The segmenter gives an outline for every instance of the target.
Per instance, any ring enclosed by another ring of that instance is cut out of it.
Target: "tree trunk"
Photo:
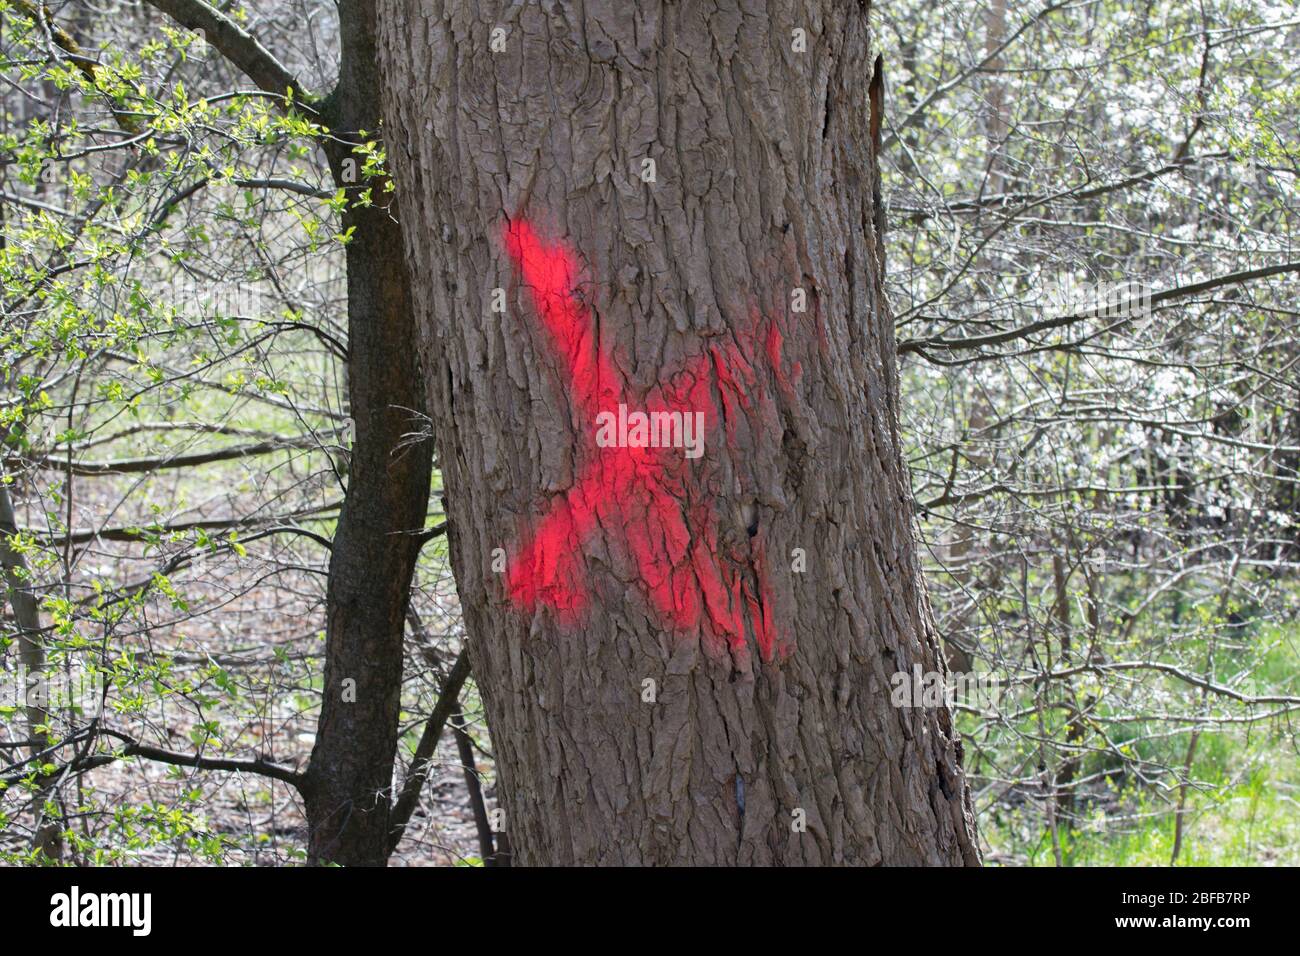
[[[977,864],[979,860],[960,744],[946,707],[892,707],[891,677],[944,668],[918,566],[908,482],[899,451],[895,344],[890,313],[882,298],[871,189],[874,170],[867,93],[872,70],[866,4],[771,2],[755,16],[718,2],[539,4],[378,1],[386,140],[399,197],[450,517],[452,560],[495,751],[510,843],[520,864]],[[655,413],[660,447],[644,447],[632,414]],[[688,425],[702,415],[703,454],[696,457]]]
[[[19,678],[26,697],[25,714],[30,756],[34,759],[49,749],[53,741],[42,728],[49,724],[51,716],[44,705],[45,693],[28,683],[33,678],[48,689],[49,678],[39,604],[24,554],[13,547],[12,539],[17,533],[16,516],[8,486],[0,482],[0,569],[3,573],[3,588],[0,592],[0,614],[7,602],[12,610],[18,645]],[[63,851],[62,822],[59,818],[50,819],[45,812],[45,803],[55,795],[51,784],[37,790],[32,802],[36,821],[33,832],[33,849],[50,861],[60,860]],[[0,481],[6,476],[0,470]]]
[[[418,358],[412,347],[416,329],[402,240],[381,182],[366,180],[355,146],[374,137],[379,125],[373,0],[339,0],[341,55],[337,88],[323,100],[307,97],[329,128],[321,140],[336,185],[347,190],[352,203],[369,187],[373,206],[349,205],[341,220],[344,231],[353,230],[346,251],[348,294],[348,392],[354,432],[346,467],[346,494],[332,546],[327,592],[325,664],[322,707],[315,744],[301,788],[308,822],[310,860],[348,865],[383,865],[392,849],[390,800],[398,735],[406,613],[427,510],[431,465],[428,447],[416,448],[411,433],[423,431],[424,392]],[[276,95],[299,84],[254,39],[205,3],[188,0],[150,0],[151,4],[187,28],[203,31],[226,57],[265,90]]]
[[[431,469],[429,447],[411,447],[408,436],[423,429],[424,390],[413,340],[416,333],[401,234],[379,184],[375,183],[372,207],[350,207],[341,224],[355,229],[346,250],[349,342],[348,377],[350,408],[355,434],[347,469],[347,494],[333,542],[327,593],[327,637],[322,709],[303,793],[309,823],[309,859],[346,865],[384,865],[389,854],[389,815],[398,732],[405,624],[411,584],[427,510]],[[322,109],[337,140],[326,149],[337,185],[354,190],[362,184],[361,159],[350,151],[357,132],[378,130],[372,3],[349,0],[339,5],[343,46],[338,87]]]

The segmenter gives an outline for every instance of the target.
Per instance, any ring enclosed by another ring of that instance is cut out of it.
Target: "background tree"
[[[408,598],[418,550],[439,533],[424,530],[430,455],[420,452],[422,389],[409,339],[412,320],[400,245],[375,155],[373,61],[361,5],[347,2],[335,93],[316,99],[296,77],[297,69],[328,77],[332,64],[309,57],[292,69],[275,58],[243,24],[200,2],[159,2],[154,5],[198,35],[168,27],[138,55],[88,55],[67,27],[102,36],[116,28],[80,9],[75,19],[22,3],[10,22],[14,71],[40,80],[43,94],[22,103],[35,117],[9,142],[36,197],[6,196],[25,214],[14,222],[6,279],[10,375],[21,397],[8,407],[8,481],[25,474],[34,493],[49,493],[54,534],[7,537],[22,663],[82,668],[127,701],[153,682],[135,703],[146,710],[178,691],[194,704],[193,753],[153,743],[138,729],[124,729],[94,706],[54,714],[32,707],[30,757],[9,766],[9,781],[37,794],[38,852],[51,857],[63,812],[43,795],[118,756],[136,756],[201,769],[246,771],[288,783],[305,796],[312,859],[381,864],[394,848],[415,801],[404,801],[404,817],[390,818],[407,622],[431,640]],[[325,670],[350,681],[348,696],[326,695],[311,760],[302,771],[272,758],[284,734],[259,702],[242,733],[205,716],[213,684],[227,700],[248,692],[291,701],[286,660],[316,658],[289,650],[324,625]],[[218,640],[196,659],[212,670],[178,677],[186,655],[159,650],[152,638],[194,620],[235,627],[244,606],[269,596],[290,623],[306,610],[307,631],[267,640],[268,655],[223,654]],[[417,796],[434,743],[466,675],[426,645],[421,667],[452,700],[433,714],[406,788]],[[204,488],[195,521],[183,518],[189,492],[231,461],[246,464],[224,509]],[[323,595],[311,598],[321,555],[285,550],[250,558],[247,545],[286,536],[326,552],[331,566]],[[105,541],[122,542],[118,561],[154,564],[153,574],[123,582],[83,564],[103,557]],[[214,48],[260,87],[191,101],[182,77],[206,86],[231,83]],[[191,583],[226,590],[217,600],[192,602],[169,577],[188,568],[210,575]],[[27,552],[61,578],[62,602],[34,584]],[[317,148],[337,188],[302,181]],[[42,592],[54,623],[48,630],[28,620]],[[228,744],[258,752],[252,761],[212,755]],[[154,618],[158,596],[172,603],[173,620]],[[85,530],[71,527],[75,510],[94,516]],[[125,35],[158,29],[137,16]],[[313,625],[311,608],[323,596],[325,619]],[[216,571],[234,555],[251,567]],[[93,125],[104,105],[115,126]],[[99,640],[82,630],[109,620]],[[215,437],[239,439],[206,448],[197,443]],[[232,672],[256,671],[246,688]],[[41,426],[62,417],[62,435]],[[321,213],[340,222],[324,234]],[[149,640],[142,655],[131,634]],[[61,716],[61,734],[44,726]],[[262,30],[280,36],[274,18]]]

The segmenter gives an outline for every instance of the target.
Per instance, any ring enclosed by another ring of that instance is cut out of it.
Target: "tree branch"
[[[462,712],[458,711],[451,716],[451,724],[459,755],[473,813],[479,842],[480,857],[485,867],[493,866],[495,854],[494,838],[488,816],[476,765],[473,743],[468,732],[468,724]]]
[[[447,530],[447,523],[445,521],[437,525],[423,530],[417,533],[415,539],[421,547],[428,542],[444,535]]]
[[[99,87],[97,72],[100,68],[95,58],[88,56],[70,34],[53,24],[46,9],[40,8],[29,0],[13,0],[19,10],[45,29],[50,40],[68,56],[73,65],[105,98],[117,124],[126,133],[136,135],[142,134],[143,126],[135,115],[119,109]]]
[[[395,850],[416,807],[444,726],[454,711],[458,708],[460,692],[470,672],[469,657],[463,648],[440,689],[438,701],[426,724],[398,798],[390,814],[391,827],[388,849],[390,853]]]
[[[932,339],[917,338],[905,340],[898,345],[898,353],[921,352],[932,349],[951,350],[975,349],[1021,339],[1039,332],[1071,325],[1095,316],[1096,309],[1085,312],[1055,317],[1034,322],[1022,327],[989,334],[951,339],[940,338]],[[1300,272],[1300,261],[1227,274],[1152,294],[1150,306],[1195,295],[1221,287],[1243,283],[1280,274]]]
[[[58,469],[82,476],[96,476],[154,472],[161,470],[182,468],[259,456],[285,450],[313,449],[320,447],[320,442],[314,437],[272,440],[182,455],[73,462],[70,466],[66,461],[51,461],[42,463],[42,467]]]
[[[203,31],[207,42],[244,73],[262,90],[270,94],[283,95],[291,89],[300,99],[313,100],[317,97],[302,86],[294,75],[284,66],[251,34],[244,30],[231,19],[202,0],[146,0],[150,5],[188,29]]]
[[[251,773],[279,780],[298,788],[302,787],[304,775],[300,772],[260,757],[250,760],[205,757],[195,754],[180,753],[141,743],[129,735],[102,728],[100,734],[116,739],[123,744],[120,757],[139,757],[157,762],[206,770]]]
[[[1024,192],[1004,193],[944,203],[941,208],[926,208],[911,206],[891,205],[890,212],[905,218],[908,223],[918,223],[935,217],[942,213],[951,214],[975,213],[988,209],[1000,209],[1015,203],[1022,203],[1027,207],[1044,203],[1064,201],[1080,202],[1157,179],[1167,174],[1206,161],[1232,158],[1227,150],[1193,156],[1184,156],[1159,167],[1123,178],[1094,185],[1083,183],[1067,191],[1053,194]],[[1011,215],[1019,215],[1019,209]]]
[[[195,530],[218,531],[246,528],[260,529],[268,525],[283,526],[297,519],[310,518],[323,519],[326,513],[339,508],[343,502],[335,500],[316,507],[283,514],[269,516],[264,519],[253,518],[201,520],[160,525],[115,526],[96,529],[75,529],[71,533],[47,535],[37,529],[25,528],[19,530],[25,534],[31,534],[51,546],[61,545],[70,540],[73,544],[97,540],[132,542],[146,539],[151,535],[161,535]]]
[[[7,770],[33,762],[61,747],[74,743],[88,734],[91,741],[96,734],[117,740],[122,746],[119,752],[86,756],[84,752],[63,765],[43,774],[33,771],[19,773],[0,779],[3,784],[10,786],[35,773],[47,779],[65,773],[82,773],[114,762],[125,757],[139,757],[157,762],[206,770],[251,773],[279,780],[301,789],[305,775],[300,772],[260,757],[250,760],[204,757],[200,755],[181,753],[142,743],[129,735],[113,730],[95,727],[93,721],[91,726],[43,752],[11,766]]]
[[[1175,666],[1160,662],[1136,660],[1105,663],[1090,663],[1055,671],[1049,671],[1037,676],[1043,679],[1058,680],[1077,675],[1138,670],[1148,670],[1166,674],[1205,691],[1229,698],[1247,705],[1283,705],[1291,707],[1300,706],[1300,697],[1281,695],[1248,695],[1189,673]]]

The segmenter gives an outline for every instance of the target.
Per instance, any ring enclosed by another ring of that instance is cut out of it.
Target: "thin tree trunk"
[[[398,733],[405,625],[411,585],[427,511],[431,470],[430,447],[409,442],[410,435],[423,429],[424,394],[414,340],[415,328],[401,234],[379,184],[373,184],[374,207],[350,207],[343,217],[343,229],[354,228],[347,250],[350,415],[356,430],[347,469],[348,491],[334,538],[328,579],[326,656],[322,709],[304,791],[309,827],[309,856],[312,861],[356,865],[384,865],[389,854],[390,807]],[[361,182],[362,157],[352,154],[350,143],[362,129],[374,136],[378,125],[371,3],[349,0],[340,4],[342,59],[337,90],[322,108],[338,142],[326,149],[337,185],[355,189]]]
[[[5,477],[4,469],[0,467],[0,571],[4,572],[5,594],[12,610],[17,631],[18,657],[23,680],[34,674],[45,681],[46,655],[41,633],[39,604],[32,590],[25,557],[12,546],[10,536],[17,533],[16,515],[8,485],[2,483]],[[59,821],[44,821],[43,807],[51,792],[49,788],[41,788],[33,800],[36,822],[33,838],[33,849],[52,860],[61,859],[63,848]],[[44,707],[29,705],[25,707],[28,737],[32,744],[29,754],[35,755],[48,749],[51,742],[48,735],[36,732],[38,727],[47,723],[49,716]],[[0,203],[0,251],[7,249],[6,208]],[[25,119],[27,101],[23,100],[14,106],[19,114],[13,118],[20,123]],[[6,110],[0,120],[0,133],[9,134],[10,111]],[[0,186],[7,186],[7,169],[0,166]],[[0,429],[0,439],[7,438],[7,432]],[[0,40],[3,40],[3,23],[0,23]],[[0,612],[5,603],[0,600]]]
[[[297,79],[252,36],[210,4],[199,0],[149,0],[150,4],[186,28],[202,31],[228,60],[275,97],[293,87],[299,101],[320,112],[330,131],[321,139],[336,185],[349,190],[354,201],[362,188],[369,188],[373,206],[350,205],[342,218],[343,229],[352,233],[346,252],[348,283],[348,391],[354,433],[346,467],[347,492],[332,546],[328,584],[323,704],[312,755],[302,785],[309,830],[309,856],[313,861],[357,865],[383,865],[396,842],[390,834],[390,800],[397,743],[406,613],[427,510],[431,471],[430,449],[410,437],[421,430],[425,391],[413,342],[416,327],[401,234],[392,216],[382,182],[365,181],[363,157],[352,152],[354,146],[376,135],[379,125],[372,0],[339,0],[341,56],[337,89],[323,100],[308,95]]]
[[[450,544],[476,677],[487,708],[510,844],[521,864],[977,864],[979,859],[960,746],[947,707],[892,707],[894,675],[944,668],[918,566],[908,481],[899,450],[895,340],[879,277],[867,91],[872,71],[866,4],[770,2],[761,18],[716,3],[540,4],[378,1],[387,150],[398,187],[435,429],[450,506]],[[601,445],[599,426],[629,409],[704,416],[703,451]]]
[[[986,103],[985,129],[987,149],[987,192],[994,195],[1001,194],[1006,188],[1006,166],[1004,152],[1010,125],[1006,85],[1001,75],[1005,62],[996,52],[1005,40],[1007,4],[1006,0],[992,0],[984,15],[986,36],[985,55],[993,58],[985,65],[986,75],[985,91]]]
[[[1067,710],[1069,721],[1066,731],[1066,749],[1056,774],[1056,801],[1060,817],[1068,828],[1075,828],[1075,779],[1080,763],[1086,728],[1073,680],[1067,677],[1062,684],[1062,700]],[[1054,597],[1052,613],[1059,631],[1062,664],[1068,667],[1073,661],[1072,627],[1068,586],[1069,576],[1065,553],[1055,553],[1052,558]],[[1068,537],[1058,541],[1057,545],[1067,553],[1071,542]]]
[[[478,774],[473,741],[469,734],[463,713],[458,712],[452,716],[450,721],[461,763],[470,803],[475,822],[481,859],[485,867],[493,867],[495,854],[494,840]]]
[[[17,533],[16,516],[8,486],[0,482],[0,566],[3,570],[8,602],[12,610],[17,631],[18,659],[24,691],[27,696],[25,711],[30,753],[33,757],[49,749],[53,741],[41,728],[49,724],[50,714],[42,702],[43,698],[28,681],[48,682],[45,648],[41,634],[40,610],[23,554],[12,546],[10,537]],[[32,848],[52,861],[62,857],[61,821],[46,819],[43,806],[52,795],[50,787],[41,787],[33,798],[36,821]]]
[[[1178,796],[1175,814],[1175,822],[1170,861],[1171,866],[1177,865],[1184,839],[1188,806],[1188,798],[1192,784],[1192,773],[1201,733],[1201,725],[1196,725],[1191,729],[1178,788]],[[1241,555],[1237,554],[1233,559],[1210,626],[1217,627],[1224,617],[1240,565]],[[1215,678],[1215,656],[1217,649],[1218,631],[1212,630],[1207,641],[1204,681],[1211,684]],[[1210,703],[1208,687],[1202,686],[1200,693],[1199,709],[1202,717],[1208,717],[1210,713]]]

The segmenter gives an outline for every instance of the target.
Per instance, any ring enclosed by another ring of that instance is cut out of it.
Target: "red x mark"
[[[578,481],[565,495],[554,500],[506,568],[506,588],[513,602],[532,611],[538,603],[551,607],[565,619],[575,620],[590,602],[579,557],[582,544],[600,528],[617,528],[634,558],[654,609],[675,630],[725,640],[734,651],[746,645],[745,607],[761,654],[766,661],[789,646],[778,641],[763,538],[750,536],[747,550],[733,546],[719,555],[719,521],[715,504],[699,485],[681,448],[599,447],[593,439]],[[503,241],[567,370],[575,410],[593,425],[600,411],[616,412],[620,403],[634,406],[625,396],[620,373],[600,347],[589,311],[576,294],[580,272],[575,256],[560,243],[544,243],[527,221],[507,223]],[[712,391],[715,377],[728,437],[733,439],[737,406],[749,407],[748,393],[757,383],[756,373],[737,345],[709,348],[691,359],[647,397],[643,412],[704,412],[706,444],[716,432],[717,416]],[[773,324],[768,330],[767,352],[783,390],[790,386],[780,367],[781,335]]]

